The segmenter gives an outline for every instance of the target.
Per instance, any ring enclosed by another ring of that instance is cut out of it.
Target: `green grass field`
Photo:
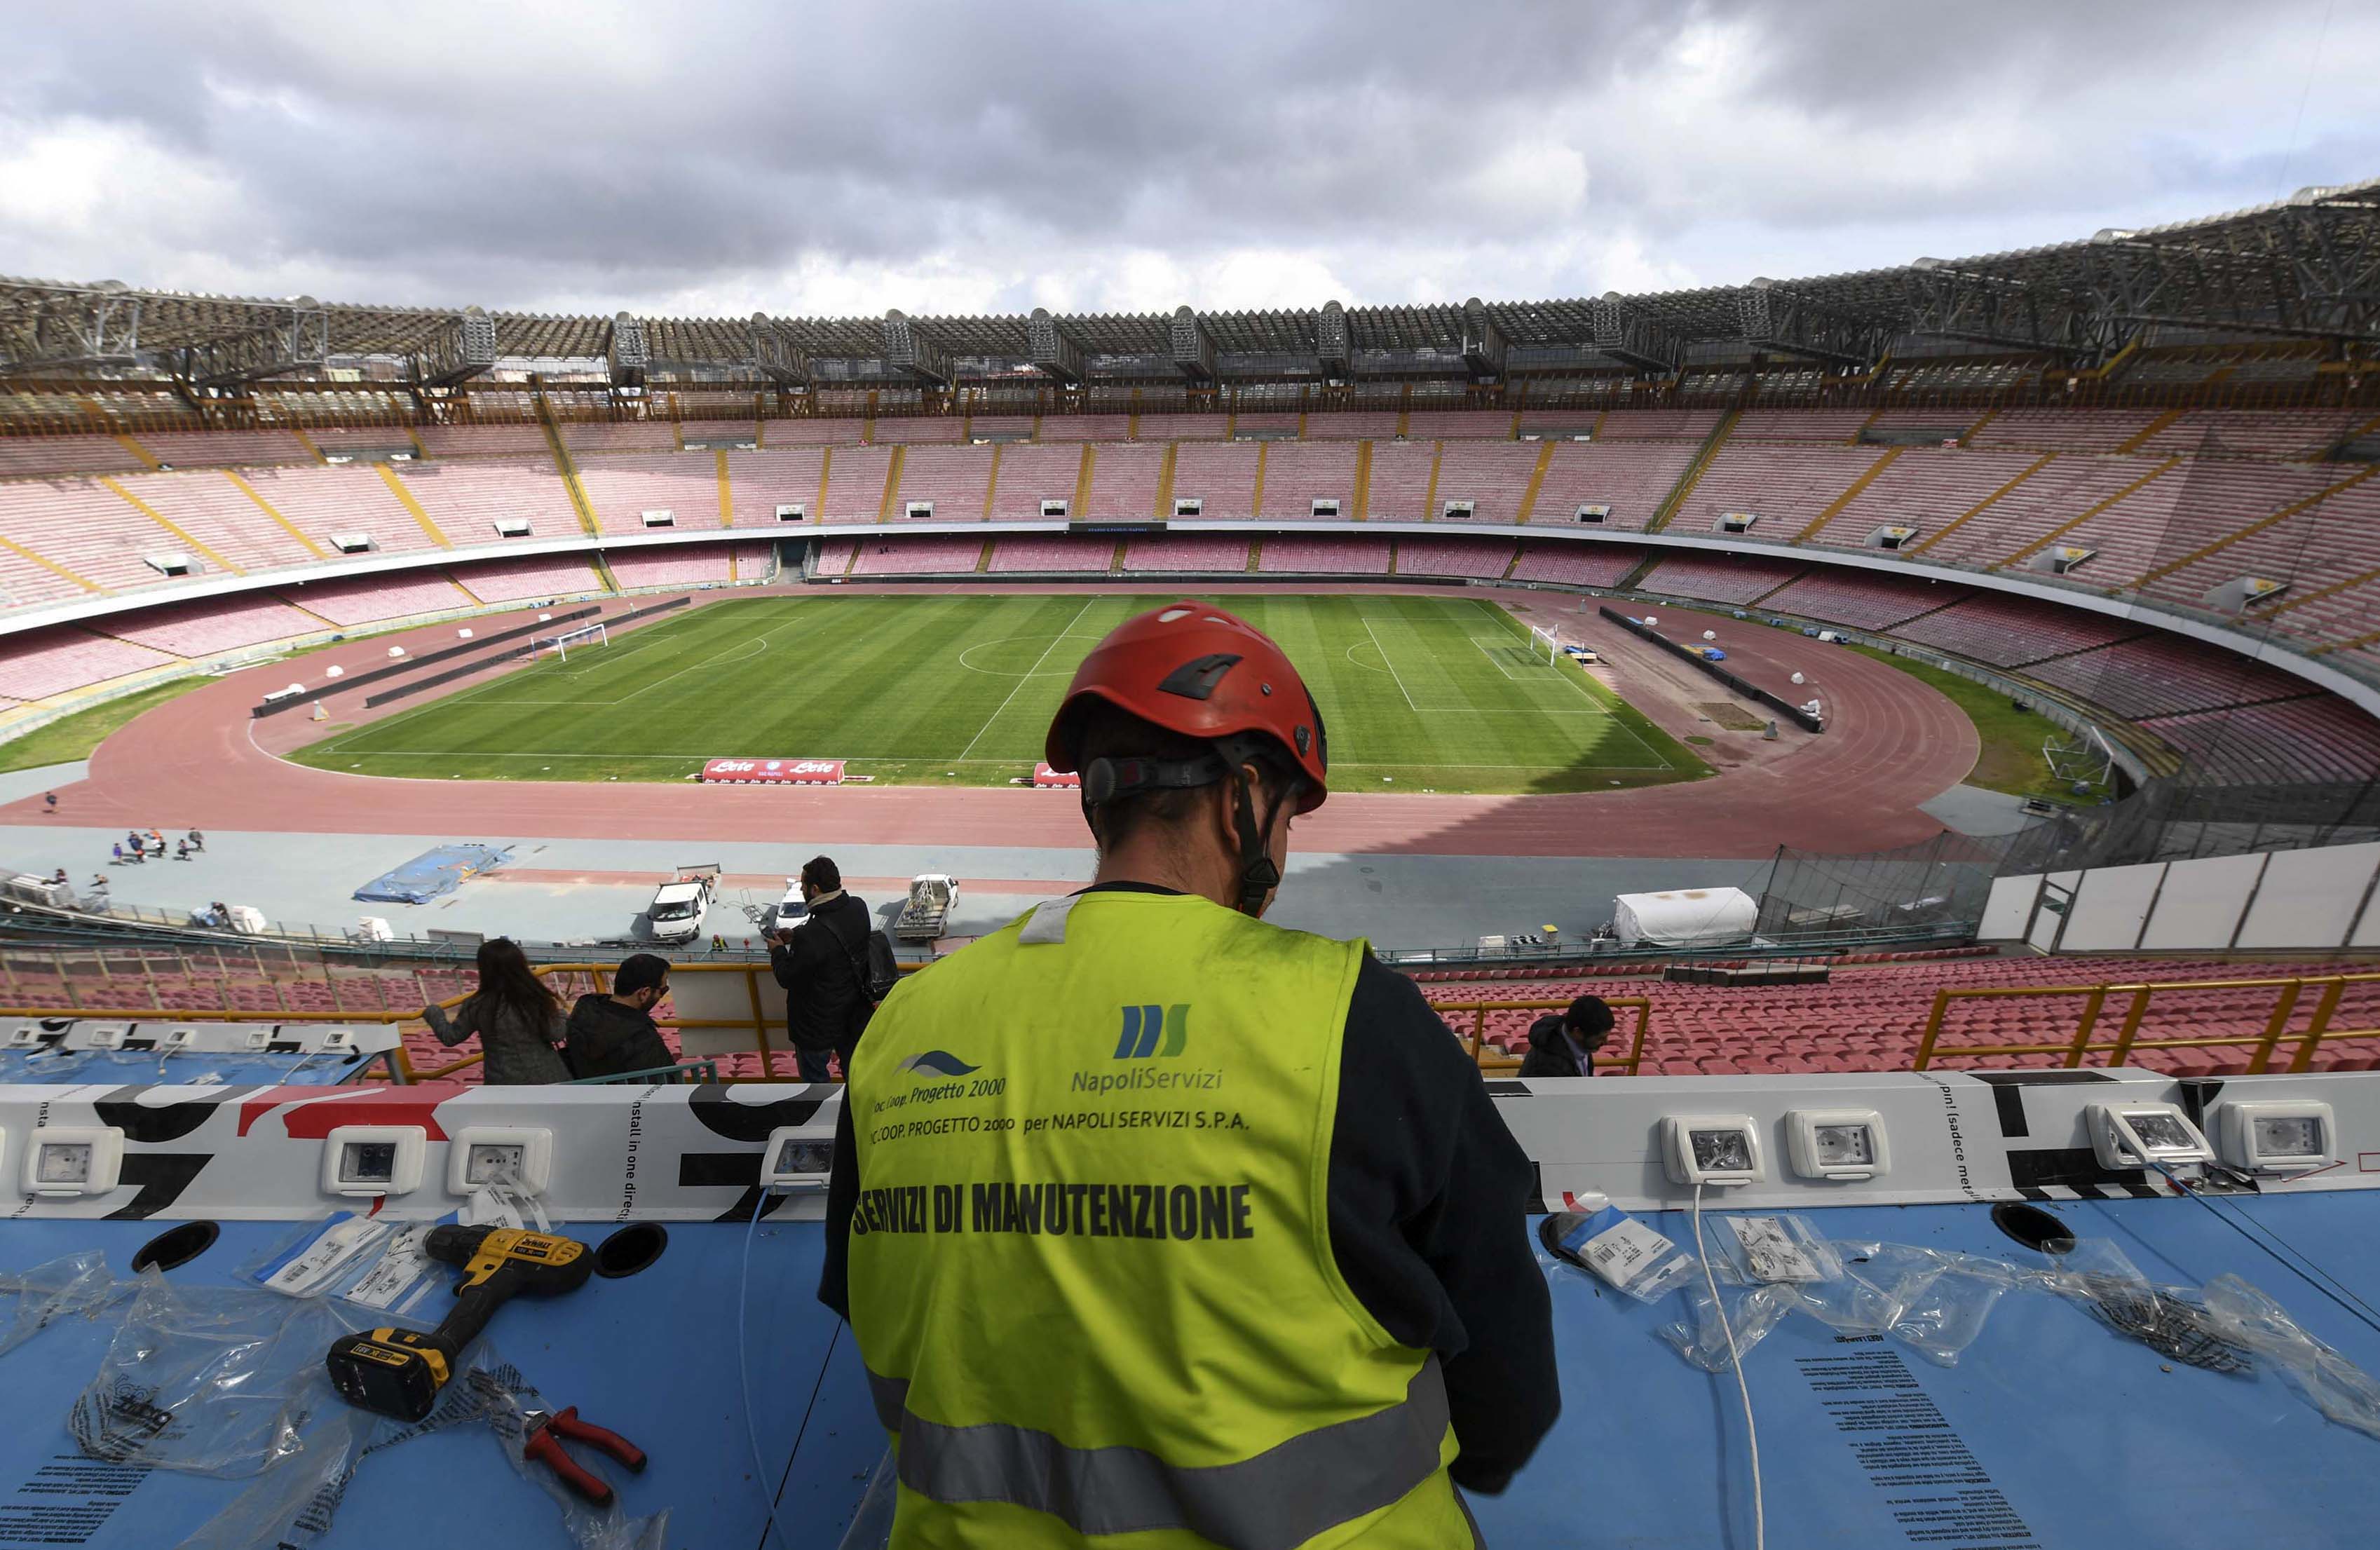
[[[1030,773],[1053,710],[1080,659],[1116,623],[1175,596],[805,597],[722,600],[557,660],[549,659],[360,728],[342,729],[291,757],[318,768],[419,778],[680,781],[712,757],[844,757],[849,774],[886,782],[996,785]],[[1700,778],[1704,763],[1566,660],[1550,665],[1516,620],[1482,601],[1460,598],[1267,596],[1232,599],[1229,605],[1280,640],[1305,676],[1326,718],[1340,789],[1497,793],[1606,789]]]

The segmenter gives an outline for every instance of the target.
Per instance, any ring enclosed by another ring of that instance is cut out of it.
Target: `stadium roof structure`
[[[72,375],[164,376],[188,387],[220,393],[270,378],[322,376],[334,361],[394,357],[415,386],[447,388],[504,363],[601,363],[615,387],[685,371],[781,386],[904,384],[932,387],[1014,377],[1068,383],[1454,378],[1484,382],[1512,376],[1630,371],[1647,374],[1772,359],[1860,370],[1894,353],[2022,353],[2088,368],[2143,340],[2304,338],[2361,346],[2380,343],[2380,177],[2350,185],[2305,188],[2277,203],[2155,227],[2103,231],[2067,244],[1854,272],[1679,291],[1561,300],[1211,312],[911,318],[893,310],[881,319],[573,317],[141,291],[118,284],[0,278],[0,379]]]

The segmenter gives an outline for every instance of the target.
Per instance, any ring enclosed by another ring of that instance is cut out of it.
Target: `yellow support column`
[[[1433,454],[1421,518],[1426,521],[1434,520],[1438,506],[1437,495],[1443,454],[1443,440],[1433,442]]]
[[[1970,520],[1977,516],[1992,504],[2053,462],[2057,454],[2046,453],[2013,478],[1991,492],[1981,502],[1912,547],[1910,553],[1921,552],[1945,539]]]
[[[2145,586],[2182,569],[2246,539],[2254,536],[2380,474],[2380,464],[2371,464],[2343,480],[2300,500],[2141,576],[2139,585]]]
[[[327,464],[328,459],[303,428],[292,428],[292,433],[306,449],[318,464]]]
[[[155,471],[162,467],[162,461],[129,434],[117,432],[113,438],[138,459],[147,470]]]
[[[1516,515],[1516,525],[1526,525],[1530,519],[1543,482],[1548,470],[1556,442],[1548,439],[1540,444],[1540,451]]]
[[[1002,456],[1002,443],[994,443],[992,452],[982,515],[983,519],[988,522],[991,520]]]
[[[733,526],[733,511],[730,471],[726,448],[714,449],[720,524],[722,529]]]
[[[2182,410],[2176,408],[2162,412],[2139,432],[2116,446],[2113,451],[2118,454],[2129,454],[2136,451],[2175,422],[2182,415]]]
[[[1259,442],[1252,500],[1251,517],[1260,516],[1262,513],[1267,461],[1269,442]]]
[[[1368,489],[1374,443],[1367,439],[1359,442],[1354,479],[1353,520],[1361,522],[1367,520],[1368,505]]]
[[[48,559],[4,535],[0,535],[0,548],[55,574],[92,593],[100,593],[106,589],[60,564]]]
[[[1083,445],[1075,493],[1069,508],[1070,520],[1082,520],[1087,515],[1095,465],[1096,442],[1086,442]]]
[[[829,518],[826,508],[832,450],[832,444],[821,448],[821,466],[819,481],[816,509],[816,520],[822,524]]]
[[[1169,442],[1162,456],[1153,515],[1153,520],[1163,521],[1170,519],[1179,443]]]
[[[216,566],[237,575],[246,574],[241,567],[235,565],[126,489],[113,478],[102,476],[99,481],[188,547],[203,555]]]
[[[884,488],[880,498],[878,520],[880,524],[889,522],[896,503],[896,498],[905,460],[905,445],[895,444],[889,459]]]
[[[1793,542],[1803,542],[1820,531],[1840,512],[1855,500],[1905,449],[1896,445],[1883,453],[1838,496],[1824,508],[1811,524],[1795,535]]]
[[[1998,563],[2001,568],[2014,564],[2146,486],[2176,466],[2182,460],[2169,457],[2155,468],[2058,526],[2025,548]]]
[[[327,554],[278,511],[237,472],[226,469],[220,472],[243,494],[294,539],[318,558],[329,558]]]
[[[440,548],[453,548],[451,540],[442,532],[410,490],[386,464],[374,465],[376,470],[401,504]],[[583,492],[579,492],[573,504],[583,499]]]

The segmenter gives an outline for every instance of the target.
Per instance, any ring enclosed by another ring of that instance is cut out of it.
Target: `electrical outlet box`
[[[325,1193],[352,1197],[395,1196],[408,1193],[421,1186],[427,1143],[426,1132],[419,1127],[369,1126],[334,1127],[324,1144],[321,1186]]]
[[[118,1187],[125,1132],[114,1128],[82,1127],[40,1127],[28,1134],[21,1182],[25,1194],[44,1197],[70,1197],[105,1194]]]
[[[780,1127],[770,1133],[762,1157],[760,1181],[764,1188],[786,1192],[821,1193],[826,1189],[832,1160],[832,1137],[804,1133],[799,1127]]]
[[[1662,1122],[1663,1148],[1669,1178],[1672,1183],[1733,1186],[1763,1181],[1766,1177],[1760,1139],[1754,1120],[1744,1115],[1688,1115],[1665,1117]]]
[[[2235,1101],[2220,1104],[2216,1114],[2219,1155],[2226,1164],[2241,1171],[2272,1174],[2300,1173],[2321,1168],[2339,1155],[2333,1106],[2314,1099]]]
[[[2086,1109],[2086,1122],[2099,1165],[2109,1169],[2140,1169],[2155,1165],[2173,1166],[2211,1161],[2214,1155],[2204,1136],[2178,1107],[2165,1102],[2092,1104]]]
[[[552,1135],[549,1129],[523,1127],[468,1127],[455,1132],[448,1144],[446,1186],[449,1193],[463,1196],[492,1183],[505,1181],[508,1187],[529,1195],[543,1195],[551,1184]]]
[[[1812,1180],[1865,1181],[1883,1176],[1889,1171],[1888,1144],[1881,1116],[1874,1109],[1794,1110],[1787,1114],[1789,1153],[1796,1175]]]

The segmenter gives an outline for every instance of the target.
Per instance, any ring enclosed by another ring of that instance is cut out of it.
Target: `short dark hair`
[[[650,953],[636,953],[622,961],[615,973],[612,994],[625,996],[664,985],[670,976],[671,965],[663,957]]]
[[[1585,1042],[1591,1039],[1598,1046],[1609,1036],[1615,1024],[1614,1014],[1603,999],[1591,995],[1583,995],[1573,1000],[1564,1014],[1565,1024]]]
[[[841,874],[835,861],[820,854],[803,865],[800,877],[823,891],[834,891],[840,890],[842,883]]]
[[[1075,749],[1078,770],[1101,758],[1196,759],[1217,752],[1214,744],[1164,728],[1103,700],[1090,699],[1076,707],[1067,731]],[[1095,840],[1103,849],[1120,845],[1148,824],[1180,824],[1196,811],[1206,787],[1170,787],[1145,790],[1114,798],[1096,808],[1091,818]],[[1257,758],[1270,788],[1284,789],[1296,778],[1284,749],[1278,756],[1263,755]]]

